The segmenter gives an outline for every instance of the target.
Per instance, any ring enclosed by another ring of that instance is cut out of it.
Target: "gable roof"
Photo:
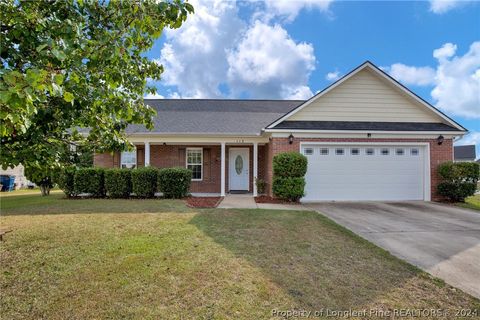
[[[153,120],[154,128],[150,131],[142,125],[129,125],[126,130],[126,134],[209,134],[232,135],[260,135],[262,128],[299,105],[304,100],[241,100],[219,99],[144,99],[145,103],[157,111],[157,115]]]
[[[292,110],[274,121],[266,127],[266,130],[273,129],[280,129],[277,127],[280,123],[288,121],[288,118],[306,107],[316,100],[323,96],[361,71],[367,69],[374,72],[373,73],[378,77],[398,88],[398,89],[417,102],[427,110],[438,116],[440,118],[448,125],[454,128],[458,131],[464,132],[469,131],[439,110],[411,91],[379,68],[369,61],[367,61],[362,64],[332,84]]]
[[[472,161],[476,159],[476,152],[475,145],[466,145],[462,146],[454,146],[454,160],[470,160]]]

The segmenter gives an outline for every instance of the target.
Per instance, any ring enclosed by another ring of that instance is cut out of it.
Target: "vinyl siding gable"
[[[325,94],[319,96],[308,105],[302,109],[288,117],[288,121],[368,121],[391,122],[444,122],[444,120],[404,93],[399,89],[390,84],[367,68],[365,68],[354,75]]]

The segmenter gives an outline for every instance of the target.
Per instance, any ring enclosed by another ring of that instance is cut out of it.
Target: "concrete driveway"
[[[427,202],[390,202],[386,203],[372,202],[327,202],[306,205],[311,208],[320,212],[366,239],[387,250],[394,255],[403,259],[444,280],[448,283],[480,298],[480,212]]]

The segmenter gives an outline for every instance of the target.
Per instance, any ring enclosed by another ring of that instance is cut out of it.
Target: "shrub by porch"
[[[297,152],[286,152],[275,155],[273,159],[273,171],[274,175],[272,185],[273,194],[277,197],[281,199],[295,202],[304,196],[305,181],[304,177],[307,171],[308,160],[305,156]]]
[[[136,169],[113,169],[91,168],[77,169],[70,167],[58,171],[55,175],[55,181],[68,197],[73,197],[79,194],[86,194],[93,197],[128,198],[133,194],[138,197],[143,198],[153,198],[157,192],[163,193],[163,198],[182,198],[188,195],[192,177],[191,171],[185,168],[169,168],[159,169],[152,167],[148,167]]]

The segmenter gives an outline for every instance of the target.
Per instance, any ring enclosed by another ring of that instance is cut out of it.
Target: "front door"
[[[229,148],[229,189],[234,190],[249,191],[249,148]]]

